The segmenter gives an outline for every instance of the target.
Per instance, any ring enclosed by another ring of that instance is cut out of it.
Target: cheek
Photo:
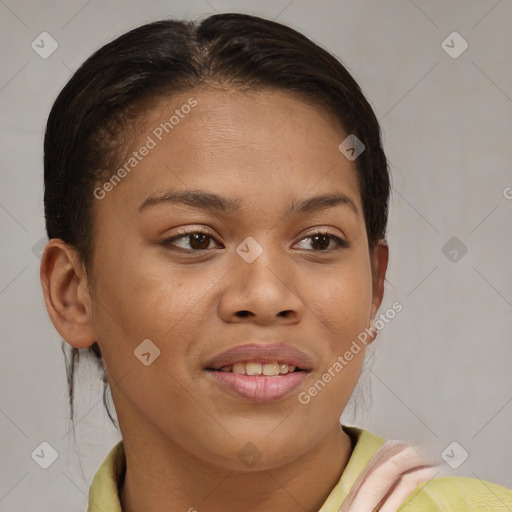
[[[192,265],[183,265],[178,269],[159,255],[158,250],[142,251],[127,249],[120,258],[113,255],[115,251],[103,251],[102,266],[96,270],[93,307],[94,329],[106,361],[111,360],[114,365],[120,365],[120,349],[127,354],[126,357],[133,357],[133,352],[143,340],[150,339],[164,354],[172,344],[173,355],[183,356],[189,345],[187,341],[196,338],[205,320],[203,308],[218,281],[217,274],[213,275],[209,272],[200,272]],[[173,365],[177,358],[173,357],[169,359]]]
[[[340,350],[368,326],[371,311],[372,297],[371,272],[369,266],[361,265],[360,261],[365,261],[363,254],[358,264],[350,265],[348,264],[329,274],[319,272],[311,277],[306,292],[307,300],[306,304],[316,318],[316,321],[328,339],[334,340],[332,349]]]
[[[199,414],[201,410],[195,411],[195,401],[191,405],[190,394],[183,384],[190,381],[183,360],[191,360],[187,355],[191,340],[200,339],[203,317],[201,313],[201,300],[214,285],[214,279],[207,277],[200,279],[191,270],[179,272],[148,257],[143,258],[126,251],[121,260],[103,259],[107,263],[97,274],[96,300],[93,305],[95,330],[112,386],[117,413],[133,417],[142,413],[145,417],[154,419],[171,431],[176,420],[174,411],[179,410]],[[184,425],[173,433],[176,438],[183,432],[188,432]],[[144,364],[145,353],[149,353],[148,360]],[[167,407],[172,403],[172,410]]]
[[[364,361],[366,346],[358,337],[368,328],[371,309],[372,289],[369,269],[355,266],[349,271],[341,272],[329,279],[315,280],[317,284],[309,294],[309,301],[307,305],[315,322],[318,335],[318,354],[321,360],[321,364],[313,379],[299,392],[297,399],[304,411],[304,416],[312,421],[310,428],[314,428],[315,419],[321,417],[327,422],[337,422],[351,396],[360,374]]]

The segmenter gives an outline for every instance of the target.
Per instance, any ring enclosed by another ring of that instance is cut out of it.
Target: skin
[[[47,309],[58,332],[72,347],[85,348],[97,341],[103,354],[127,456],[127,474],[120,494],[124,512],[194,509],[211,512],[247,510],[317,511],[339,479],[352,451],[350,440],[338,422],[356,384],[364,359],[364,349],[305,406],[296,397],[310,387],[371,323],[381,303],[389,250],[383,239],[370,254],[355,166],[337,150],[346,134],[327,113],[284,92],[261,91],[245,93],[203,88],[164,100],[146,116],[146,124],[130,151],[139,149],[153,129],[193,96],[199,103],[110,193],[94,203],[95,241],[92,270],[87,274],[74,250],[58,239],[48,242],[40,270]],[[313,369],[302,386],[290,396],[272,403],[254,403],[226,392],[203,371],[207,362],[221,352],[250,341],[269,342],[273,340],[294,346],[312,358]],[[163,203],[138,210],[147,197],[172,189],[201,189],[241,201],[238,213],[211,212],[181,204]],[[335,191],[347,195],[355,206],[357,213],[345,204],[300,215],[285,215],[288,202]],[[237,254],[236,247],[249,235],[263,247],[263,253],[250,265]],[[150,366],[144,366],[133,352],[143,339],[149,339],[162,351]],[[214,238],[202,245],[186,236],[167,246],[161,242],[180,233],[184,226],[206,232]],[[257,447],[262,457],[253,467],[247,467],[236,454],[248,441]],[[324,239],[315,245],[315,228],[321,228],[351,244],[338,248],[334,239]],[[372,261],[378,279],[372,280]]]

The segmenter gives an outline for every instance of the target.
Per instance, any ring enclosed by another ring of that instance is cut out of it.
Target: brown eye
[[[310,239],[309,245],[312,247],[314,252],[327,252],[330,248],[331,242],[334,242],[334,249],[341,248],[345,248],[349,246],[349,243],[337,236],[331,233],[325,232],[317,232],[319,233],[314,233],[302,239],[301,242]]]
[[[162,241],[162,245],[167,247],[172,246],[184,249],[184,250],[197,251],[208,250],[210,247],[210,242],[215,239],[210,234],[199,231],[194,231],[169,238]],[[178,245],[178,241],[184,245]]]
[[[319,234],[321,235],[316,235],[311,237],[311,245],[316,249],[324,250],[329,248],[331,239],[328,235]]]

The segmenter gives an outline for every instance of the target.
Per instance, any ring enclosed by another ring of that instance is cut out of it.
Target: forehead
[[[287,204],[305,196],[336,191],[350,196],[356,206],[361,209],[359,189],[355,164],[343,156],[338,147],[346,135],[335,118],[320,108],[285,92],[265,90],[244,92],[233,90],[200,88],[163,99],[145,116],[145,121],[136,141],[131,144],[126,159],[119,164],[127,169],[122,180],[109,195],[109,200],[128,201],[139,206],[150,196],[169,190],[206,189],[227,197],[246,198],[251,204],[260,203],[268,208],[283,199]]]
[[[177,142],[186,137],[186,144],[200,149],[207,146],[210,152],[218,150],[229,151],[229,147],[249,149],[267,148],[281,151],[276,156],[281,156],[284,150],[296,152],[300,143],[308,140],[312,142],[301,147],[301,153],[309,152],[318,158],[321,151],[336,149],[344,133],[336,119],[318,106],[307,103],[296,95],[274,90],[247,91],[201,88],[162,101],[149,116],[146,131],[160,132],[159,127],[164,128],[163,138]],[[190,110],[185,108],[192,98],[196,104],[186,115],[182,113],[178,122],[168,134],[163,125],[172,112]]]

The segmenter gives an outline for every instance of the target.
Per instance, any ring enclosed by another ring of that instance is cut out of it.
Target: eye
[[[211,249],[211,242],[216,240],[210,233],[195,229],[185,231],[181,234],[163,240],[160,244],[165,247],[182,249],[186,251],[197,252]],[[310,239],[310,247],[313,247],[313,252],[326,252],[340,248],[345,248],[349,246],[349,243],[332,233],[325,231],[317,231],[302,239],[301,242]],[[334,247],[330,246],[333,242]]]
[[[330,248],[331,241],[335,244],[334,251],[338,248],[346,248],[350,245],[348,242],[335,235],[332,233],[325,231],[318,231],[311,234],[301,240],[301,242],[310,239],[310,245],[317,248],[313,252],[327,252]]]
[[[196,252],[210,249],[210,242],[214,239],[212,235],[207,232],[201,231],[196,229],[196,230],[185,231],[184,233],[166,239],[161,242],[161,245],[168,247],[177,247],[186,250]],[[183,243],[181,246],[175,243],[179,241]]]

